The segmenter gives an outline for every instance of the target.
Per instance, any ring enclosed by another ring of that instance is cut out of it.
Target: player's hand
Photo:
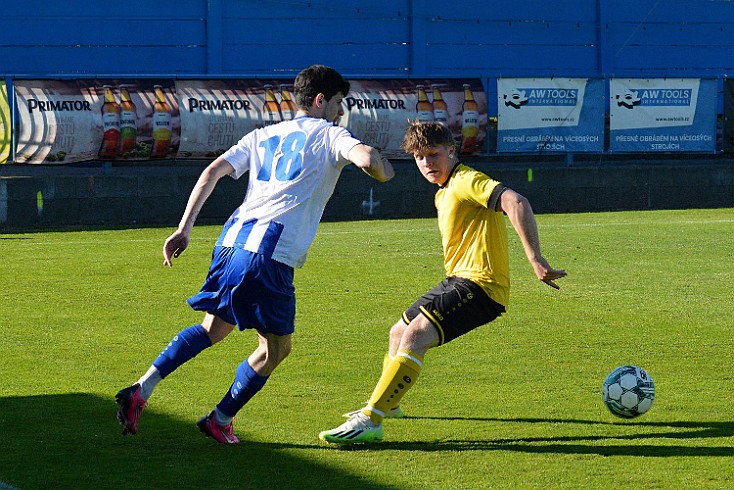
[[[565,270],[558,270],[552,268],[545,258],[540,257],[533,262],[533,267],[537,277],[541,281],[556,289],[561,289],[554,281],[564,277],[568,274]]]
[[[173,267],[172,259],[180,256],[187,247],[189,243],[189,235],[178,230],[169,236],[165,243],[163,248],[164,266]]]

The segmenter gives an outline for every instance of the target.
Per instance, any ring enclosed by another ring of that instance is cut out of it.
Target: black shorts
[[[440,345],[447,343],[476,328],[492,321],[505,312],[505,307],[491,299],[481,287],[468,279],[456,277],[449,277],[425,294],[403,313],[403,320],[408,324],[420,314],[426,316],[437,329],[440,337]]]

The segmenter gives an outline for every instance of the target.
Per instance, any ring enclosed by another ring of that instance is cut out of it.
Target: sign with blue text
[[[609,150],[613,152],[714,152],[716,143],[716,108],[717,94],[716,81],[712,79],[611,79],[609,83],[610,105],[610,139]]]
[[[568,78],[498,78],[498,132],[497,151],[502,152],[531,152],[535,153],[558,152],[603,152],[604,136],[604,84],[602,79]]]

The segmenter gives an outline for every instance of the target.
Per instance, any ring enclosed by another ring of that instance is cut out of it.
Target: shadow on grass
[[[734,456],[734,447],[731,447],[731,441],[721,441],[730,446],[703,446],[692,441],[699,439],[721,439],[734,437],[734,422],[654,422],[628,421],[616,423],[574,419],[510,418],[446,417],[406,417],[407,420],[424,420],[535,424],[570,424],[606,426],[610,429],[603,435],[554,436],[504,438],[481,440],[443,440],[426,442],[404,441],[383,442],[377,446],[369,446],[373,449],[416,451],[483,451],[496,450],[529,453],[590,454],[607,456],[689,457],[693,456],[704,457],[708,456],[727,457]],[[650,444],[649,440],[666,439],[684,442],[681,444]],[[637,441],[634,445],[622,444],[608,444],[609,441]],[[638,433],[630,434],[628,429],[637,427],[641,429]],[[624,434],[615,434],[616,429],[624,430]],[[690,440],[691,444],[685,444],[685,440]]]
[[[242,442],[238,445],[223,446],[204,436],[198,431],[194,420],[184,422],[148,409],[142,421],[140,435],[123,437],[115,416],[116,406],[113,400],[87,394],[65,394],[0,398],[0,488],[28,489],[33,488],[157,488],[215,488],[219,489],[234,488],[319,488],[381,489],[390,488],[316,461],[317,455],[308,460],[293,454],[300,450],[324,450],[323,444],[305,445],[247,441],[247,425],[241,422],[236,431]]]

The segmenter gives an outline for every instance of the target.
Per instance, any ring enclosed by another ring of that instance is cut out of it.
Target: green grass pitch
[[[197,226],[190,247],[171,269],[162,267],[161,247],[171,228],[0,234],[0,488],[243,488],[304,489],[665,488],[713,489],[734,487],[734,360],[732,353],[734,333],[734,209],[538,215],[542,250],[553,266],[569,270],[558,292],[537,281],[511,228],[512,295],[508,315],[428,354],[420,380],[402,402],[409,418],[385,421],[385,440],[381,445],[340,449],[318,441],[318,432],[341,423],[340,413],[357,408],[367,399],[378,377],[390,327],[414,299],[444,277],[436,219],[322,223],[305,268],[296,272],[298,307],[293,353],[234,422],[241,445],[222,447],[199,434],[194,422],[211,409],[231,383],[235,367],[256,347],[253,332],[236,333],[181,368],[159,386],[141,420],[139,436],[124,438],[115,418],[114,393],[137,379],[176,332],[201,320],[184,302],[202,284],[219,226]],[[612,369],[623,364],[640,365],[656,382],[656,399],[649,413],[629,421],[613,417],[601,402],[601,382]]]

